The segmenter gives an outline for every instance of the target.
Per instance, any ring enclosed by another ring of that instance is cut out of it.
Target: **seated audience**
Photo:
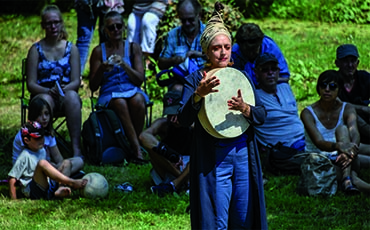
[[[254,64],[256,59],[260,54],[267,53],[271,53],[277,58],[279,62],[280,72],[279,76],[278,83],[283,82],[288,82],[290,75],[287,62],[284,57],[280,49],[273,39],[264,34],[258,25],[253,23],[244,23],[238,30],[236,34],[236,44],[233,45],[232,50],[232,58],[234,63],[233,67],[240,70],[245,70],[251,78],[256,85],[257,83],[256,75],[254,71],[255,67]]]
[[[136,43],[131,43],[122,39],[122,34],[124,27],[122,15],[114,11],[107,13],[104,19],[104,30],[108,37],[108,41],[97,46],[93,49],[90,61],[90,88],[92,92],[96,91],[100,86],[99,97],[97,103],[102,106],[107,107],[115,111],[121,122],[126,135],[133,151],[134,158],[131,160],[135,163],[144,163],[143,157],[139,143],[138,137],[142,130],[144,125],[146,100],[147,101],[148,97],[140,88],[145,78],[142,60],[142,54],[140,46]]]
[[[167,193],[171,193],[179,191],[183,188],[188,189],[188,181],[190,162],[190,151],[192,135],[192,128],[186,127],[181,127],[178,122],[176,113],[180,106],[182,87],[177,86],[171,91],[167,92],[164,96],[163,102],[164,108],[162,113],[168,117],[158,118],[151,126],[140,134],[140,140],[144,148],[148,151],[153,168],[151,172],[153,180],[156,185],[151,188],[152,192],[156,193],[161,196]]]
[[[64,175],[50,164],[46,159],[46,152],[44,148],[44,130],[40,123],[33,121],[29,121],[21,128],[21,137],[25,147],[17,159],[8,175],[10,177],[9,182],[9,191],[11,199],[17,199],[16,182],[19,181],[23,195],[32,199],[53,199],[54,197],[61,198],[71,195],[71,188],[76,189],[82,188],[87,185],[87,180],[85,179],[74,180]]]
[[[357,126],[357,117],[355,109],[351,105],[336,99],[340,90],[338,86],[342,83],[337,71],[329,70],[324,72],[319,76],[316,89],[320,97],[318,101],[307,107],[302,111],[301,116],[305,128],[306,146],[306,153],[312,152],[324,154],[335,163],[337,173],[337,177],[344,192],[350,194],[358,192],[358,190],[365,192],[370,192],[370,184],[365,182],[358,177],[359,168],[370,168],[370,157],[360,154],[359,148],[360,138]]]
[[[270,149],[266,146],[270,145],[274,146],[280,142],[284,146],[293,148],[299,151],[296,152],[303,152],[305,148],[304,131],[303,125],[298,115],[298,110],[296,101],[289,84],[277,84],[280,69],[278,59],[272,54],[268,53],[264,53],[257,58],[255,64],[255,72],[258,84],[258,88],[256,93],[260,98],[267,112],[267,115],[263,124],[255,127],[257,141],[262,145],[261,149],[266,151],[266,154]],[[294,161],[293,165],[296,165],[297,172],[299,172],[299,163],[303,162],[304,157],[287,159],[290,161]],[[270,166],[274,168],[274,165],[267,165]],[[267,163],[271,163],[268,160]]]
[[[59,150],[57,144],[56,139],[54,136],[52,124],[53,114],[49,104],[43,98],[39,96],[35,96],[31,101],[29,105],[28,120],[32,121],[36,121],[41,124],[45,131],[44,142],[44,146],[46,153],[46,159],[56,168],[61,172],[68,177],[72,175],[74,178],[78,173],[81,177],[84,174],[79,172],[84,165],[84,163],[81,157],[73,157],[68,159],[64,159]],[[22,152],[24,150],[25,146],[22,140],[22,133],[23,132],[19,131],[16,136],[13,143],[13,153],[12,160],[13,166],[17,159]]]
[[[103,26],[103,19],[105,14],[109,11],[114,10],[120,13],[124,13],[124,7],[123,9],[124,2],[123,0],[103,1],[96,0],[92,1],[88,0],[75,0],[75,8],[77,15],[77,38],[76,45],[79,51],[80,57],[81,71],[81,75],[83,74],[85,65],[88,57],[90,45],[94,35],[94,31],[96,27],[97,21],[99,20],[98,26],[99,28],[99,43],[105,42],[106,38],[104,33],[101,29]]]
[[[67,40],[67,35],[62,15],[57,6],[53,5],[48,5],[41,11],[41,25],[45,32],[45,36],[39,41],[33,44],[28,53],[27,60],[27,87],[32,97],[39,95],[49,103],[54,115],[59,114],[66,115],[66,121],[72,143],[73,153],[75,157],[82,156],[80,146],[81,122],[81,100],[78,94],[78,90],[80,85],[80,59],[77,47]]]
[[[200,41],[201,34],[204,32],[205,26],[201,21],[201,11],[202,7],[198,0],[180,0],[177,5],[177,13],[182,25],[175,28],[169,31],[166,38],[163,49],[158,60],[158,67],[162,70],[174,67],[177,71],[175,73],[181,76],[178,77],[185,77],[192,72],[200,68],[202,68],[205,62],[205,57],[202,52]]]
[[[338,47],[336,53],[336,57],[335,64],[339,69],[339,73],[344,84],[340,86],[341,90],[338,96],[342,101],[349,103],[355,108],[357,115],[357,123],[360,134],[361,139],[361,143],[370,144],[370,106],[369,108],[370,100],[370,73],[364,70],[357,70],[359,62],[359,54],[356,46],[351,44],[345,44]],[[361,144],[359,148],[370,148],[370,146]]]

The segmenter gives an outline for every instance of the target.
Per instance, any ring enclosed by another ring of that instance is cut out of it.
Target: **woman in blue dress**
[[[264,123],[266,112],[259,99],[254,93],[256,106],[249,105],[243,101],[242,93],[243,89],[239,89],[232,98],[225,102],[231,110],[236,110],[241,112],[251,125],[246,132],[235,138],[219,139],[212,136],[204,129],[198,117],[201,106],[201,101],[210,94],[217,94],[215,87],[223,83],[215,76],[206,79],[208,71],[217,68],[224,68],[230,65],[231,50],[232,46],[230,34],[224,25],[219,12],[223,7],[220,3],[216,3],[214,13],[201,37],[202,50],[208,56],[208,62],[203,70],[194,72],[187,77],[188,84],[184,87],[183,98],[184,104],[177,115],[181,125],[188,126],[195,122],[194,127],[194,135],[191,153],[190,186],[191,228],[196,229],[267,229],[267,221],[264,196],[261,167],[255,140],[253,126]],[[246,76],[253,88],[251,80]]]
[[[144,71],[142,61],[142,52],[140,46],[136,43],[130,43],[123,40],[122,33],[124,28],[123,19],[119,13],[113,11],[106,14],[104,21],[104,31],[108,37],[107,42],[100,44],[93,49],[90,60],[90,88],[93,93],[100,88],[98,102],[99,105],[109,108],[115,111],[121,121],[124,130],[133,151],[134,156],[134,160],[141,162],[143,158],[140,148],[138,137],[143,128],[145,116],[145,105],[148,98],[146,94],[140,88],[144,80]]]
[[[47,101],[54,114],[66,115],[66,121],[70,136],[74,155],[76,157],[81,157],[80,143],[81,123],[81,100],[79,96],[78,91],[80,84],[80,57],[77,47],[67,40],[68,36],[65,27],[63,18],[59,8],[55,5],[46,5],[41,13],[41,25],[45,33],[44,38],[32,45],[28,53],[27,60],[27,88],[31,94],[31,98],[37,95]]]

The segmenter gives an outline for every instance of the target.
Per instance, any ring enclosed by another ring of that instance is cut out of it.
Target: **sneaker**
[[[151,189],[152,193],[156,194],[160,197],[162,197],[166,195],[171,193],[176,192],[176,190],[174,185],[171,181],[170,183],[162,183],[156,186],[152,186]]]
[[[116,190],[126,193],[131,193],[133,190],[133,185],[128,182],[126,182],[115,186],[115,190]]]

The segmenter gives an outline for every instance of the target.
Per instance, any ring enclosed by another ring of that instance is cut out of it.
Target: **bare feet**
[[[62,186],[58,188],[55,192],[55,194],[54,192],[55,197],[62,198],[67,197],[71,195],[71,189],[68,187],[67,187]]]
[[[88,181],[87,179],[78,179],[76,180],[72,179],[69,185],[71,187],[74,189],[78,189],[83,188],[85,187]]]

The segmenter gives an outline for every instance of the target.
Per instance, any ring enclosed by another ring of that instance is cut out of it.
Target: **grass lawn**
[[[0,229],[190,229],[189,214],[185,212],[189,199],[186,193],[160,198],[150,193],[151,179],[149,175],[150,166],[127,165],[120,167],[107,166],[101,167],[86,165],[84,172],[99,172],[106,177],[110,185],[109,198],[102,200],[92,200],[81,198],[76,194],[71,198],[60,201],[33,201],[29,200],[9,201],[7,185],[0,185]],[[290,83],[298,100],[300,110],[317,99],[314,90],[316,79],[322,71],[334,68],[335,48],[342,43],[353,43],[358,46],[361,57],[360,69],[370,70],[370,48],[367,43],[370,35],[369,25],[328,24],[324,23],[266,19],[254,22],[260,25],[263,31],[278,43],[288,62],[292,75]],[[339,191],[335,197],[301,197],[295,191],[299,176],[278,177],[265,173],[269,180],[265,188],[268,219],[270,229],[370,229],[369,209],[370,205],[370,197],[363,194],[359,196],[346,197]],[[0,16],[0,39],[1,43],[0,60],[0,179],[5,178],[10,166],[11,149],[13,139],[20,126],[20,103],[18,98],[20,94],[21,60],[26,57],[29,47],[43,36],[38,17],[8,16]],[[79,91],[83,102],[82,112],[84,121],[91,111],[89,97],[88,82],[84,80],[85,86]],[[76,13],[65,13],[65,19],[71,42],[76,42]],[[134,186],[134,193],[126,194],[114,191],[114,184],[130,181]],[[160,117],[162,106],[158,99],[154,106],[153,119]],[[365,181],[370,181],[370,170],[361,173]],[[96,32],[92,46],[96,45],[98,40]]]

